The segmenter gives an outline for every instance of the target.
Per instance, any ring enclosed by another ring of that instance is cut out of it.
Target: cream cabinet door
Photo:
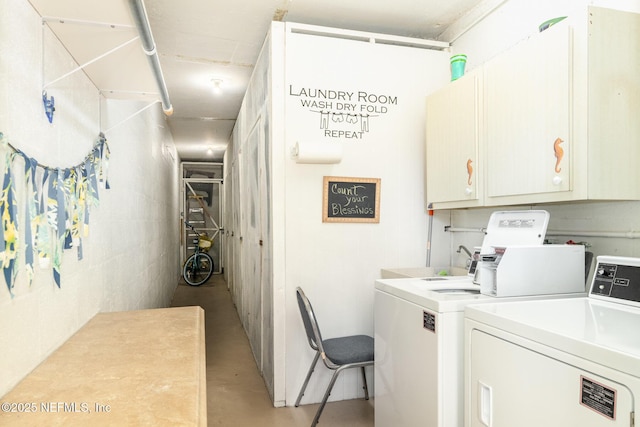
[[[460,78],[427,98],[426,135],[426,175],[427,201],[434,204],[434,208],[479,206],[482,202],[481,191],[482,187],[479,178],[482,166],[479,162],[479,103],[478,103],[481,80],[478,72]]]
[[[484,72],[484,88],[486,139],[486,168],[487,174],[486,205],[528,202],[526,195],[534,195],[536,201],[544,201],[544,193],[567,192],[571,190],[571,154],[572,150],[571,125],[571,95],[570,91],[571,61],[570,27],[558,25],[550,28],[541,34],[526,41],[486,64]],[[511,196],[520,196],[515,201]]]

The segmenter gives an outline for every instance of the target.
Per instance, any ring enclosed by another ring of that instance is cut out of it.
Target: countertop
[[[7,394],[1,398],[0,425],[27,426],[206,426],[206,378],[204,312],[200,307],[179,307],[98,314],[94,317]]]

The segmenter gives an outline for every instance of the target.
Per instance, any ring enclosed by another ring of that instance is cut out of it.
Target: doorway
[[[181,264],[194,252],[197,239],[196,234],[184,224],[185,221],[192,225],[200,233],[204,233],[213,238],[213,244],[208,253],[214,261],[214,273],[222,273],[224,267],[222,263],[223,258],[222,253],[224,246],[222,240],[224,236],[223,231],[223,179],[223,163],[186,162],[182,162],[180,167],[182,180],[181,191],[181,208],[182,212],[181,235],[182,248],[181,253]]]

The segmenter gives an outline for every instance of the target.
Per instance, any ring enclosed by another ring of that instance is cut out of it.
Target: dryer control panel
[[[617,300],[613,302],[625,303],[635,305],[640,305],[640,259],[636,258],[614,257],[609,257],[601,256],[597,258],[597,263],[590,291],[590,296],[601,297],[605,297],[609,300]]]

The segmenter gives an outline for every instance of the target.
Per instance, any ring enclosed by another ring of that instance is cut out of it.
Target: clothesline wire
[[[38,167],[49,170],[73,169],[84,166],[87,160],[91,159],[97,147],[97,143],[96,143],[90,153],[86,156],[82,162],[74,166],[68,168],[64,168],[52,167],[42,164],[38,162],[36,163]],[[14,151],[15,153],[23,155],[28,158],[27,154],[23,151],[13,146],[11,143],[7,142],[8,147]],[[99,135],[99,142],[106,142],[106,139],[102,131]]]

